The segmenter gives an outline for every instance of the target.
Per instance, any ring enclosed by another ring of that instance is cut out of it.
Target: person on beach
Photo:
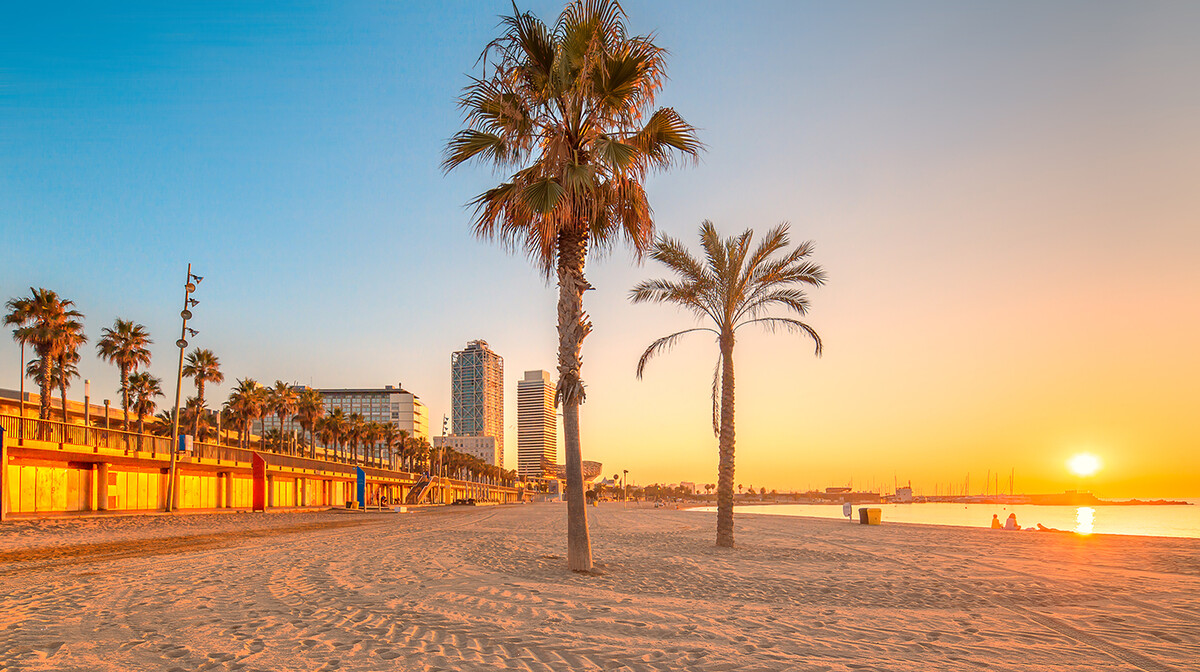
[[[991,529],[1003,529],[1003,525],[1000,522],[998,518],[998,514],[993,514],[993,518],[991,522]]]
[[[1015,513],[1010,513],[1004,525],[1004,529],[1009,530],[1020,530],[1021,528],[1017,523]]]

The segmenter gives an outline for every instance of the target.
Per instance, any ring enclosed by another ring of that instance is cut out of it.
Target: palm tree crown
[[[476,235],[498,240],[510,248],[522,248],[549,279],[557,273],[559,350],[557,400],[563,408],[568,488],[568,567],[584,572],[592,568],[583,492],[577,406],[584,400],[580,353],[582,342],[592,328],[582,308],[582,293],[590,287],[583,274],[587,253],[607,250],[623,237],[639,257],[653,241],[653,220],[642,182],[649,170],[666,168],[681,158],[694,158],[701,149],[693,128],[671,108],[652,109],[664,76],[665,51],[647,37],[627,34],[624,12],[615,0],[576,0],[565,7],[553,29],[531,14],[517,11],[502,20],[503,34],[487,46],[482,55],[483,76],[472,79],[459,101],[467,126],[448,142],[443,167],[448,171],[470,161],[482,162],[507,175],[506,181],[473,199]]]
[[[129,378],[131,373],[136,372],[141,366],[149,366],[152,357],[148,346],[153,343],[145,327],[130,320],[124,320],[117,318],[112,328],[103,328],[101,337],[97,342],[98,355],[104,360],[114,364],[119,368],[121,381],[121,393],[125,429],[129,430],[129,415],[130,399]]]
[[[705,260],[695,259],[681,242],[662,235],[649,256],[675,273],[675,278],[644,281],[634,287],[629,297],[633,303],[652,302],[676,304],[690,311],[706,325],[684,330],[655,340],[645,351],[637,364],[637,377],[641,379],[648,361],[657,354],[671,348],[683,335],[695,332],[715,333],[719,351],[712,387],[713,431],[719,438],[718,516],[717,545],[733,546],[734,430],[734,377],[733,352],[737,329],[756,324],[772,331],[781,328],[812,337],[819,357],[823,345],[814,328],[794,317],[769,314],[777,308],[801,316],[808,314],[809,300],[801,285],[821,286],[826,280],[822,268],[809,260],[814,245],[808,241],[788,250],[788,226],[784,223],[770,230],[751,252],[752,230],[722,241],[711,221],[705,221],[699,230]]]
[[[74,302],[59,297],[53,290],[30,287],[30,297],[11,299],[5,304],[9,311],[5,316],[4,324],[18,327],[13,331],[13,339],[20,344],[32,346],[40,359],[42,369],[39,380],[39,418],[50,419],[50,390],[56,380],[51,370],[56,360],[62,370],[66,363],[59,357],[75,350],[86,339],[82,337],[82,314],[73,309]]]

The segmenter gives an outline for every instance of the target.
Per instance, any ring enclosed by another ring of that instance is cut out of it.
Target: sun
[[[1073,456],[1067,462],[1068,469],[1078,476],[1083,477],[1090,476],[1097,472],[1101,467],[1100,459],[1096,456],[1088,453],[1081,453]]]

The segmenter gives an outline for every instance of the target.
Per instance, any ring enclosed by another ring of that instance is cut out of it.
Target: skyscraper
[[[486,341],[476,340],[468,343],[465,349],[453,353],[451,358],[452,434],[459,436],[488,436],[495,437],[498,450],[504,451],[503,407],[503,358],[490,350]]]
[[[518,381],[517,404],[518,428],[518,476],[551,477],[555,475],[557,420],[555,410],[555,396],[556,386],[549,373],[542,370],[525,371],[524,380]]]

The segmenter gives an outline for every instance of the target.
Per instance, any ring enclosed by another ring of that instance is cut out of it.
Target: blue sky
[[[708,150],[699,165],[652,178],[648,186],[660,230],[689,239],[705,217],[729,234],[791,220],[797,238],[814,238],[832,282],[815,294],[812,322],[826,336],[827,356],[816,361],[807,344],[781,336],[748,337],[739,350],[740,473],[771,488],[889,479],[894,471],[935,480],[1014,465],[1054,486],[1050,461],[1088,444],[1129,465],[1111,490],[1138,493],[1181,456],[1197,475],[1194,380],[1200,373],[1198,304],[1200,119],[1200,6],[1184,3],[627,3],[631,27],[671,50],[670,77],[660,99],[699,127]],[[522,258],[471,236],[465,203],[497,179],[482,167],[440,172],[443,142],[461,125],[454,101],[508,2],[451,3],[129,4],[116,13],[95,5],[19,6],[0,27],[0,230],[6,243],[0,290],[6,299],[43,285],[77,301],[92,340],[117,316],[145,322],[155,338],[153,373],[173,382],[181,277],[189,260],[202,276],[193,342],[220,355],[229,383],[242,376],[331,387],[403,383],[429,403],[434,428],[448,409],[450,351],[483,337],[505,358],[510,410],[520,372],[554,364],[553,291]],[[668,309],[628,305],[624,295],[637,280],[660,272],[618,252],[590,266],[588,305],[597,329],[585,344],[585,455],[655,480],[715,480],[715,446],[706,425],[712,345],[698,340],[652,366],[645,382],[634,381],[633,366],[646,343],[691,321]],[[115,370],[87,358],[80,368],[99,390],[116,389]],[[0,382],[15,388],[17,350],[0,356]],[[521,4],[550,22],[559,3]],[[515,431],[510,431],[508,459],[515,462]]]

